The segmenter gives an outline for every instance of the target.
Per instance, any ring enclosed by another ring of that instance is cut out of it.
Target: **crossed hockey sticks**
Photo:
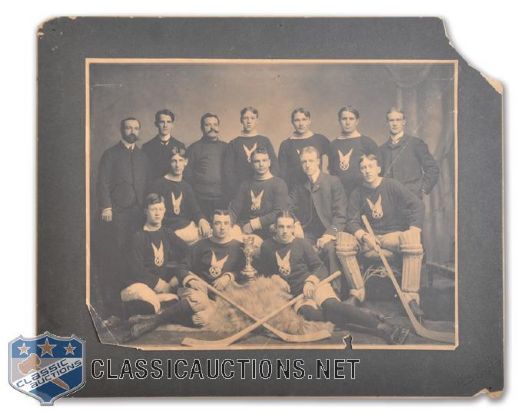
[[[303,293],[295,297],[278,309],[261,318],[256,318],[247,311],[231,302],[230,303],[235,306],[256,322],[229,337],[218,340],[206,340],[190,338],[186,338],[182,341],[182,345],[194,347],[217,348],[227,347],[245,336],[259,327],[263,326],[282,339],[291,342],[308,342],[301,337],[308,337],[311,335],[293,335],[280,331],[268,324],[266,322],[274,317],[285,309],[293,305],[304,297]],[[341,273],[340,271],[336,271],[321,281],[318,286],[328,283],[337,278]],[[327,336],[323,336],[322,330],[313,335],[320,336],[320,337],[312,340],[322,339],[331,336],[327,331]],[[294,341],[290,339],[284,339],[293,337],[299,340]],[[221,296],[225,300],[229,300]],[[221,292],[216,293],[221,295]]]
[[[455,343],[455,337],[453,333],[447,332],[436,331],[425,328],[417,319],[411,309],[396,279],[395,275],[386,258],[383,254],[379,245],[375,245],[375,250],[381,259],[391,281],[405,310],[405,311],[411,322],[416,333],[420,336],[425,338],[447,343]],[[373,230],[365,215],[362,215],[362,220],[369,234],[375,238]]]

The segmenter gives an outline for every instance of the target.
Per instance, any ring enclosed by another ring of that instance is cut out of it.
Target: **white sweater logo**
[[[251,162],[251,156],[253,152],[257,149],[257,143],[255,143],[250,150],[245,144],[243,144],[243,148],[247,158],[248,162]]]
[[[345,154],[343,154],[338,148],[339,164],[341,171],[345,171],[349,169],[350,159],[353,151],[352,147],[349,152]]]
[[[159,247],[156,247],[153,242],[151,243],[154,255],[154,264],[159,267],[163,266],[164,260],[164,247],[162,241],[161,241]]]
[[[282,258],[277,251],[275,252],[277,264],[278,266],[279,272],[281,275],[286,277],[290,275],[291,271],[290,258],[291,254],[291,250],[289,250],[286,255]]]
[[[211,251],[212,255],[211,260],[209,271],[210,275],[214,278],[216,278],[220,276],[222,272],[223,267],[228,259],[229,255],[227,255],[221,259],[219,261],[217,258],[215,253],[212,249]]]
[[[251,211],[257,211],[261,209],[262,198],[264,193],[264,190],[260,190],[262,191],[257,195],[251,190],[250,192],[251,198]]]
[[[375,204],[371,202],[372,201],[368,198],[366,199],[369,206],[372,212],[372,217],[375,219],[380,219],[382,218],[384,213],[382,207],[382,201],[381,194],[380,194]]]
[[[183,193],[181,192],[179,196],[176,198],[174,193],[172,191],[171,195],[173,208],[173,211],[175,215],[179,215],[180,213],[180,208],[183,197]]]

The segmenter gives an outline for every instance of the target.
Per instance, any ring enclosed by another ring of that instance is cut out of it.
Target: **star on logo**
[[[74,355],[74,351],[76,348],[77,347],[73,347],[69,341],[68,346],[64,347],[65,351],[66,351],[66,355],[72,354],[73,355]]]
[[[54,344],[50,344],[48,340],[48,338],[46,338],[45,343],[42,345],[37,345],[42,351],[41,355],[42,357],[47,354],[49,354],[52,358],[53,356],[53,348],[57,346]]]
[[[20,353],[20,355],[28,355],[28,351],[30,350],[30,347],[26,346],[26,344],[24,341],[22,345],[23,346],[17,347]]]

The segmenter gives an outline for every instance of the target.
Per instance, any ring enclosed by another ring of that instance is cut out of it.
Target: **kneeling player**
[[[375,316],[347,303],[340,302],[330,284],[319,285],[321,279],[326,276],[326,270],[318,255],[308,241],[294,236],[295,218],[288,212],[281,212],[276,219],[276,234],[274,238],[267,240],[262,244],[259,265],[260,270],[263,274],[277,279],[280,284],[284,285],[288,292],[295,296],[304,293],[304,300],[296,304],[296,311],[309,320],[327,320],[340,327],[350,324],[362,326],[372,330],[374,334],[383,338],[390,343],[399,344],[404,343],[408,334],[408,330],[384,322]]]
[[[241,277],[240,271],[246,266],[241,242],[232,237],[233,222],[230,212],[226,210],[215,210],[213,217],[212,227],[213,233],[211,237],[199,241],[191,247],[189,252],[179,270],[179,277],[184,287],[180,293],[189,302],[193,316],[193,323],[200,326],[206,325],[215,312],[215,302],[209,298],[205,282],[222,291],[231,283],[239,281]]]
[[[162,177],[158,178],[151,186],[150,191],[158,194],[165,198],[166,213],[163,225],[181,239],[188,244],[192,244],[204,237],[208,237],[210,233],[210,225],[203,215],[197,201],[194,193],[190,184],[183,180],[183,172],[188,163],[185,149],[173,147],[170,163],[171,168],[169,172]]]

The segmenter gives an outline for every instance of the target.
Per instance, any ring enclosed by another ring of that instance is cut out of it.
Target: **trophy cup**
[[[257,271],[252,265],[253,256],[255,251],[254,240],[254,236],[244,236],[244,245],[243,250],[245,257],[245,266],[243,270],[242,269],[242,274],[250,281],[255,279],[257,275]]]

